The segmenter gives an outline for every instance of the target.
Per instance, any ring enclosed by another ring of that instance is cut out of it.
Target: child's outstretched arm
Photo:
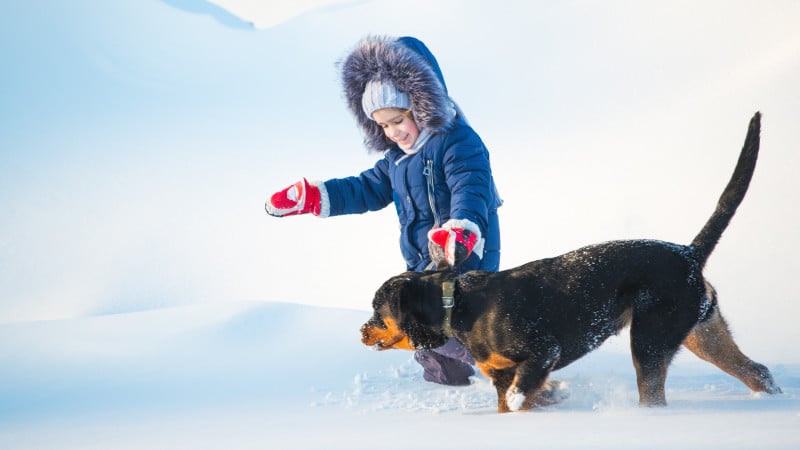
[[[305,178],[270,196],[265,203],[266,212],[272,216],[279,217],[310,213],[321,218],[346,214],[355,214],[378,210],[383,208],[392,202],[392,189],[388,173],[388,161],[384,158],[379,160],[373,168],[363,171],[360,175],[351,177],[309,182]]]

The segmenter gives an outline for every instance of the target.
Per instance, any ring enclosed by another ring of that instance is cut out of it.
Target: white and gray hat
[[[392,82],[387,80],[372,80],[366,84],[362,98],[362,108],[367,117],[374,121],[372,114],[376,111],[381,109],[388,108],[411,109],[411,99],[409,95],[398,90]]]

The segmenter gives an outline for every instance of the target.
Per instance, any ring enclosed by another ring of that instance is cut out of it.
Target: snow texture
[[[784,391],[781,395],[754,395],[736,380],[688,354],[674,362],[667,384],[668,408],[639,408],[634,372],[623,333],[587,357],[553,374],[562,402],[530,411],[497,415],[496,391],[487,378],[476,374],[470,386],[456,388],[427,383],[409,351],[374,352],[360,343],[358,329],[369,316],[367,312],[278,303],[256,302],[176,308],[72,320],[0,324],[0,436],[0,449],[173,448],[370,449],[379,448],[512,449],[533,448],[666,449],[678,446],[712,449],[796,449],[800,443],[800,363],[767,361]]]

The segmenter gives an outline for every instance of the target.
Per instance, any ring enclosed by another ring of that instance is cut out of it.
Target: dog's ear
[[[388,279],[377,291],[373,301],[373,308],[375,312],[380,312],[383,316],[387,316],[392,318],[399,324],[403,322],[404,318],[408,313],[407,306],[404,304],[409,296],[408,292],[411,288],[414,278],[412,273],[405,273]]]
[[[441,329],[443,315],[441,301],[441,290],[435,283],[427,282],[427,277],[413,277],[404,286],[399,301],[399,310],[403,312],[403,318],[400,323],[400,327],[406,334],[417,349],[427,349],[439,347],[445,344],[447,340]]]

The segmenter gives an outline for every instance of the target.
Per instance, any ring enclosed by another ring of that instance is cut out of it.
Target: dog
[[[711,217],[689,246],[654,240],[621,240],[587,246],[559,256],[540,260],[495,273],[474,271],[459,275],[452,270],[419,273],[410,271],[388,279],[375,293],[372,317],[361,327],[362,343],[380,350],[393,349],[419,350],[440,347],[452,335],[470,351],[482,373],[492,380],[498,395],[498,413],[525,410],[536,407],[538,395],[547,390],[549,373],[569,365],[601,345],[607,339],[629,325],[632,357],[636,374],[639,402],[642,406],[666,406],[665,385],[669,364],[681,346],[740,380],[754,392],[781,393],[767,367],[751,360],[739,350],[719,309],[716,291],[703,276],[703,267],[745,195],[754,171],[759,150],[761,113],[757,112],[752,119],[735,169]]]

